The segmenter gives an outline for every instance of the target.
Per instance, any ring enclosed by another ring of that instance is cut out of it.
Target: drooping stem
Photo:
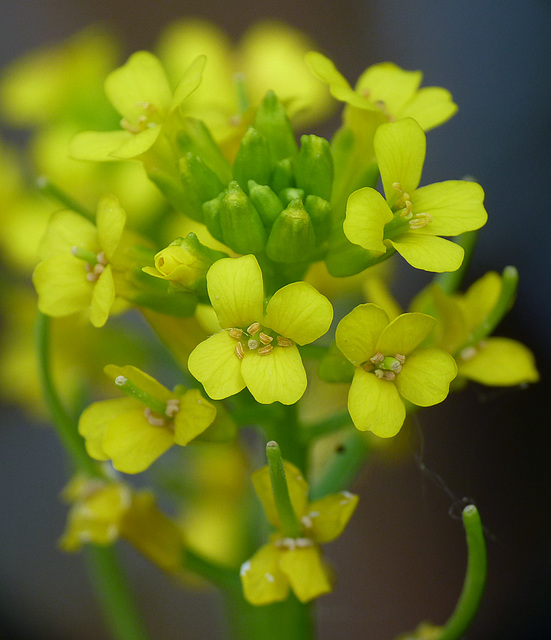
[[[90,576],[95,587],[96,596],[101,605],[105,620],[115,640],[147,640],[149,636],[143,625],[139,611],[134,601],[133,596],[113,548],[105,548],[88,545],[85,552]],[[88,476],[95,477],[102,475],[99,467],[88,455],[85,449],[83,440],[79,434],[76,426],[66,412],[62,404],[52,379],[50,353],[50,318],[39,312],[37,320],[36,334],[39,368],[44,397],[53,419],[53,423],[58,435],[76,470]]]
[[[468,561],[466,574],[462,591],[454,612],[444,626],[437,640],[459,640],[463,635],[470,625],[479,607],[485,586],[487,570],[487,556],[483,530],[479,513],[475,505],[471,504],[464,508],[462,515],[466,536],[468,551]]]

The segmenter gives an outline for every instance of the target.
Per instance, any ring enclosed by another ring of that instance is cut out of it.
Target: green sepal
[[[318,368],[318,375],[323,381],[333,383],[350,383],[354,375],[354,367],[338,348],[334,342],[324,357],[320,360]]]
[[[248,184],[249,196],[253,204],[257,210],[266,228],[270,229],[278,216],[285,207],[277,195],[269,186],[257,184],[254,180],[249,180]]]
[[[242,189],[246,192],[248,191],[248,181],[253,180],[258,183],[264,185],[268,184],[272,169],[269,146],[264,136],[251,126],[244,135],[234,161],[233,168],[233,179],[237,181]]]
[[[230,164],[221,151],[204,122],[196,118],[183,118],[182,127],[178,132],[176,137],[177,145],[181,155],[184,156],[190,152],[201,158],[206,165],[216,174],[221,182],[226,185],[231,178],[231,168]]]
[[[326,200],[330,200],[332,191],[333,177],[333,160],[329,142],[324,138],[314,135],[302,135],[301,140],[300,152],[294,162],[294,170],[297,186],[304,190],[308,195],[316,195]]]
[[[184,213],[193,219],[203,222],[203,213],[202,206],[203,202],[213,199],[220,193],[224,186],[215,173],[204,163],[202,159],[189,152],[180,161],[180,173],[181,179],[189,204]]]
[[[304,204],[305,208],[309,214],[315,231],[318,243],[324,241],[330,235],[332,224],[332,209],[330,203],[326,200],[316,195],[308,195],[305,200]]]
[[[284,158],[276,163],[269,180],[269,185],[275,193],[279,193],[284,189],[294,187],[295,185],[292,163],[291,158]]]
[[[220,211],[222,202],[228,190],[224,189],[213,199],[203,203],[202,208],[203,216],[203,220],[212,236],[221,242],[224,242],[223,237],[222,228],[220,220]]]
[[[268,91],[257,112],[255,120],[255,127],[265,138],[268,144],[273,162],[286,158],[295,156],[298,152],[298,147],[290,121],[284,108],[273,91]]]
[[[282,212],[275,221],[269,236],[266,248],[266,255],[275,262],[290,263],[304,262],[311,256],[316,246],[316,238],[311,219],[300,199],[295,199]]]
[[[341,225],[333,232],[329,240],[329,248],[325,260],[330,274],[336,277],[344,277],[357,274],[369,267],[379,263],[387,259],[396,252],[392,249],[388,249],[387,252],[381,255],[375,252],[368,251],[357,245],[351,244],[344,234]]]
[[[228,186],[227,192],[221,202],[220,211],[220,221],[222,232],[223,242],[237,253],[246,254],[254,253],[263,251],[266,244],[266,232],[261,217],[249,198],[236,181],[231,181]]]
[[[284,206],[285,207],[289,205],[292,201],[298,198],[303,201],[305,197],[305,193],[303,189],[301,189],[294,187],[290,187],[280,191],[278,195]]]

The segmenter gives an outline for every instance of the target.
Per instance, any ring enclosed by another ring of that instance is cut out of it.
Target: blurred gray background
[[[517,337],[534,349],[544,382],[532,389],[490,390],[476,387],[421,415],[424,461],[457,496],[474,498],[489,532],[489,584],[481,612],[468,636],[469,640],[530,640],[551,637],[550,452],[547,375],[551,353],[550,310],[550,145],[551,83],[549,78],[551,9],[547,0],[445,2],[422,0],[320,0],[316,3],[292,0],[221,3],[210,0],[178,2],[40,0],[1,1],[0,61],[2,65],[30,49],[65,38],[85,26],[98,21],[111,26],[123,39],[127,52],[152,46],[160,29],[177,16],[203,16],[218,23],[237,39],[254,21],[267,16],[282,19],[308,32],[352,82],[367,65],[388,59],[406,68],[424,70],[424,84],[448,87],[461,110],[448,124],[430,133],[423,183],[472,175],[484,186],[490,220],[482,232],[468,280],[511,263],[519,268],[521,281],[516,307],[497,333]],[[452,500],[416,464],[414,450],[396,464],[376,457],[356,484],[362,500],[349,531],[327,551],[339,571],[339,584],[334,594],[320,600],[320,638],[389,640],[426,618],[441,624],[451,612],[464,576],[465,552],[461,523],[447,514]],[[36,638],[99,640],[106,639],[80,558],[57,552],[55,543],[64,525],[65,509],[56,498],[66,479],[63,456],[52,432],[25,424],[15,408],[5,407],[0,433],[0,636],[7,640]],[[218,602],[212,594],[192,594],[178,590],[131,552],[124,553],[153,638],[221,639]],[[404,288],[417,283],[408,271],[403,274]]]

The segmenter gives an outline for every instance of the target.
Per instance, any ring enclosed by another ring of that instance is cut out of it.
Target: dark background
[[[421,472],[413,454],[422,451],[424,462],[456,497],[469,496],[476,501],[488,531],[489,581],[483,607],[467,637],[471,640],[528,640],[551,637],[550,453],[549,420],[546,414],[548,361],[551,354],[550,309],[550,142],[551,84],[549,80],[551,9],[546,0],[441,2],[424,0],[232,2],[172,2],[36,0],[2,1],[0,31],[0,61],[2,65],[32,48],[60,40],[92,22],[103,21],[122,35],[128,51],[152,46],[160,29],[175,17],[197,15],[216,21],[237,39],[255,20],[266,17],[280,18],[310,33],[352,82],[367,65],[388,59],[408,69],[423,69],[426,85],[446,86],[461,109],[449,123],[430,133],[423,183],[472,175],[484,186],[490,220],[482,232],[469,277],[472,281],[488,270],[515,264],[522,278],[515,308],[497,332],[521,339],[535,351],[543,381],[535,388],[504,391],[473,386],[460,396],[422,414],[413,442],[399,460],[377,455],[354,489],[361,494],[361,505],[348,532],[327,551],[338,569],[339,584],[334,594],[320,601],[320,637],[391,639],[426,618],[442,624],[453,608],[464,576],[465,552],[461,523],[447,514],[453,501],[430,474]],[[105,638],[80,558],[59,553],[54,546],[64,525],[65,509],[56,498],[65,481],[63,456],[52,432],[24,424],[15,409],[6,408],[0,429],[0,612],[4,622],[3,639],[43,638],[101,640]],[[132,552],[125,552],[138,596],[155,638],[220,639],[215,596],[178,591]],[[418,283],[409,271],[403,271],[399,295]]]

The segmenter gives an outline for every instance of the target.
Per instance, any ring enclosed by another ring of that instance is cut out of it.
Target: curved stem
[[[454,612],[444,626],[437,640],[459,640],[470,625],[479,607],[485,586],[487,570],[487,557],[486,548],[481,520],[477,508],[472,504],[464,508],[462,515],[466,536],[468,551],[468,561],[465,579],[462,591]]]
[[[294,510],[291,501],[285,474],[281,452],[278,443],[271,441],[266,444],[266,453],[268,461],[272,488],[275,503],[282,527],[284,535],[293,538],[300,537],[302,530],[300,523]]]
[[[149,636],[143,625],[129,586],[125,579],[114,548],[87,545],[86,554],[90,576],[95,587],[96,596],[101,604],[102,612],[115,640],[147,640]],[[51,374],[50,345],[50,318],[39,312],[37,320],[36,333],[40,375],[45,399],[52,416],[55,429],[75,468],[86,475],[94,477],[102,475],[99,467],[88,455],[85,449],[83,440],[79,434],[76,426],[66,412],[56,391]]]

